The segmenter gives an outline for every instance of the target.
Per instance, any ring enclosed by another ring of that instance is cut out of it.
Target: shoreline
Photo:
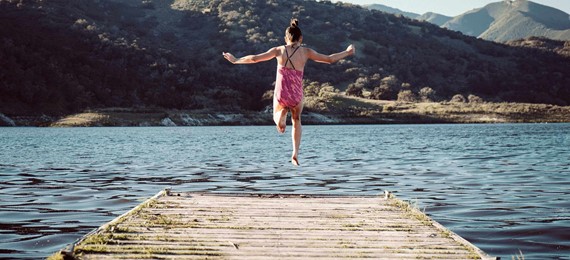
[[[372,103],[367,106],[352,106],[332,107],[327,111],[316,111],[309,107],[303,112],[302,121],[304,125],[378,124],[429,124],[452,123],[456,124],[499,123],[570,123],[570,105],[565,107],[542,104],[508,103],[452,103],[448,102],[412,103],[385,102],[376,104]],[[42,115],[36,116],[24,116],[0,114],[0,126],[62,127],[79,127],[164,126],[228,126],[251,125],[273,125],[271,109],[263,111],[237,111],[233,112],[209,110],[181,110],[159,109],[115,108],[103,108],[105,109],[88,110],[81,113],[58,117]]]

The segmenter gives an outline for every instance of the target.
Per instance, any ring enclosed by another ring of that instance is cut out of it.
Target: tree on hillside
[[[402,102],[417,102],[418,100],[417,96],[410,90],[403,90],[399,92],[397,97],[397,101]]]
[[[483,99],[478,96],[471,94],[467,97],[469,103],[483,103],[484,101]]]
[[[455,103],[466,103],[466,100],[464,96],[460,94],[458,94],[454,95],[451,99],[450,102]]]
[[[380,84],[381,85],[374,88],[371,93],[370,98],[374,99],[383,100],[393,100],[397,99],[397,95],[400,89],[401,84],[397,77],[393,75],[389,75],[391,76],[386,77],[381,80]]]
[[[363,97],[363,88],[353,83],[350,83],[346,91],[346,95],[351,96],[359,97]]]
[[[420,89],[419,94],[418,92],[420,101],[425,102],[432,102],[436,100],[436,93],[432,88],[428,87],[423,87],[425,88]]]

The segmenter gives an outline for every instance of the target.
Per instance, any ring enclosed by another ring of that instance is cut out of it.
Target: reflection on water
[[[189,127],[167,128],[0,128],[0,258],[40,258],[49,255],[166,187],[181,191],[347,194],[378,194],[387,189],[416,203],[435,219],[491,254],[509,259],[521,250],[527,259],[570,259],[570,155],[569,124],[522,125],[387,125],[365,126],[305,126],[299,169],[290,165],[290,135],[277,135],[273,127]]]

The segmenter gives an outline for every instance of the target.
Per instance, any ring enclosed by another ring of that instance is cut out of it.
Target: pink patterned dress
[[[277,101],[281,106],[288,108],[293,108],[300,104],[303,98],[303,87],[302,83],[303,79],[303,71],[299,71],[295,69],[291,61],[292,68],[285,67],[289,63],[291,58],[300,47],[297,47],[290,56],[287,52],[287,59],[285,65],[278,65],[277,70],[276,80],[274,94]],[[285,48],[286,52],[288,50]]]

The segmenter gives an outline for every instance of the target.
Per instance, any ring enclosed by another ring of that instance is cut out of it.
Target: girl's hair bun
[[[300,28],[298,26],[298,20],[294,18],[292,19],[291,20],[289,28],[288,26],[285,32],[286,39],[287,39],[292,42],[297,42],[302,37],[302,33]]]
[[[298,20],[294,18],[292,19],[291,20],[291,27],[298,27]]]

